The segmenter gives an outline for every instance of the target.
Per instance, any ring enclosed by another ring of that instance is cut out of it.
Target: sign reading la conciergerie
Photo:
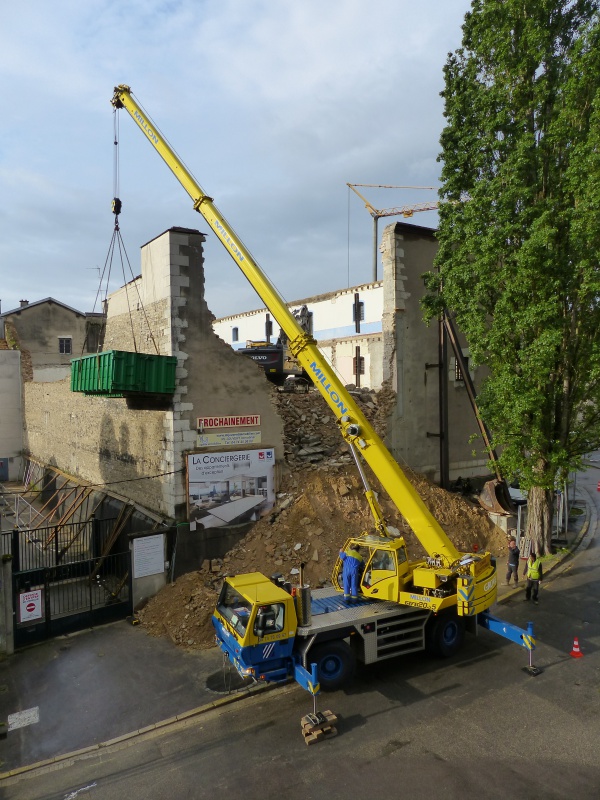
[[[204,452],[189,454],[187,458],[188,488],[188,501],[190,529],[195,531],[199,525],[205,529],[240,524],[256,520],[273,507],[275,500],[275,482],[274,478],[275,450],[271,448],[231,451]]]

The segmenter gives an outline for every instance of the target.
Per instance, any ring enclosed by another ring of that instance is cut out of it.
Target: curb
[[[0,773],[0,781],[21,776],[33,771],[51,767],[58,768],[65,766],[76,758],[100,752],[111,746],[125,743],[142,735],[171,726],[177,723],[186,722],[205,713],[234,703],[240,700],[280,688],[282,684],[260,684],[234,694],[224,697],[191,710],[103,742],[28,765]]]
[[[574,541],[563,554],[554,557],[553,561],[549,565],[544,564],[544,575],[550,575],[578,550],[582,546],[587,549],[595,533],[597,525],[597,515],[596,508],[587,489],[580,487],[579,491],[585,494],[586,518]],[[497,604],[502,604],[516,595],[523,588],[519,586],[518,588],[510,590],[496,601]]]

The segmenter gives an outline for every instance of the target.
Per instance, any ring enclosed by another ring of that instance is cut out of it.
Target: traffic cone
[[[578,637],[575,637],[574,640],[573,648],[570,654],[573,658],[579,658],[583,657],[583,653],[580,650],[579,646]]]

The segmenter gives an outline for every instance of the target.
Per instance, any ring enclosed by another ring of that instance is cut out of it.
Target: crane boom
[[[457,550],[363,414],[319,349],[315,340],[303,330],[279,294],[233,229],[161,134],[156,126],[133,97],[129,85],[120,85],[115,88],[112,103],[115,108],[125,108],[190,196],[194,207],[203,217],[249,281],[289,339],[290,350],[313,381],[334,414],[344,439],[359,452],[383,486],[429,555],[442,560],[447,567],[456,563],[464,555]]]

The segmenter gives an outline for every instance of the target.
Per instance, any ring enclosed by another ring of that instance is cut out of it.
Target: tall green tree
[[[464,22],[462,47],[447,57],[444,92],[446,125],[442,134],[439,248],[435,271],[425,277],[430,292],[425,301],[426,316],[432,317],[444,307],[450,310],[468,340],[473,360],[490,368],[479,397],[483,416],[492,431],[505,476],[518,479],[529,493],[527,533],[540,553],[550,551],[554,489],[581,461],[583,454],[600,446],[600,28],[599,0],[474,0]]]

